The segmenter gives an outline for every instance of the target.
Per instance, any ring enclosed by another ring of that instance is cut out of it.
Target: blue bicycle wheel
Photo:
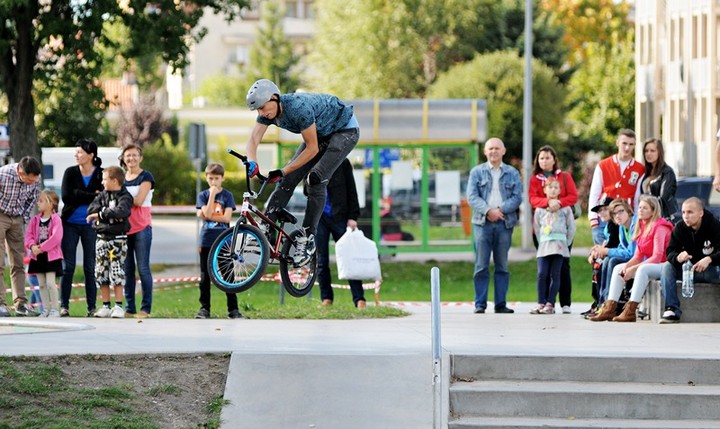
[[[208,258],[208,269],[211,280],[219,290],[229,293],[238,293],[247,290],[260,281],[266,270],[269,258],[269,244],[264,234],[257,228],[251,225],[242,224],[226,230],[216,239],[211,248]],[[233,237],[236,241],[233,249]]]

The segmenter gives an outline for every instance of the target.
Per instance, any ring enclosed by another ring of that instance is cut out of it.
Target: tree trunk
[[[25,156],[33,156],[40,160],[41,151],[38,144],[36,126],[34,122],[35,110],[32,92],[34,73],[34,67],[36,63],[37,47],[33,44],[34,36],[34,30],[33,19],[38,16],[38,6],[36,1],[30,1],[23,5],[16,6],[10,13],[15,25],[17,34],[17,44],[14,49],[10,46],[2,55],[0,62],[0,73],[8,98],[9,110],[8,114],[10,133],[10,149],[12,157],[16,161]]]

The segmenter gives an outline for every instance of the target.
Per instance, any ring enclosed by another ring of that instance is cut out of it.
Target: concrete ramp
[[[245,354],[234,352],[231,359],[224,398],[231,402],[224,406],[221,415],[222,429],[257,428],[269,429],[310,428],[376,429],[387,428],[431,428],[433,419],[432,388],[432,359],[429,350],[427,354],[387,355],[314,355],[280,354]]]

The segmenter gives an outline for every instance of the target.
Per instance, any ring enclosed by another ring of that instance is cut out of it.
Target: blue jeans
[[[319,142],[320,152],[309,162],[298,169],[285,175],[268,199],[266,212],[272,221],[276,219],[274,213],[277,209],[286,207],[296,187],[302,180],[306,180],[308,200],[302,226],[310,233],[315,234],[316,229],[323,211],[326,202],[327,184],[335,171],[346,157],[355,147],[359,138],[359,130],[355,128],[340,131],[333,134],[326,140]],[[307,145],[303,142],[294,155],[293,159],[297,158]]]
[[[678,297],[677,290],[676,281],[682,279],[682,268],[676,268],[671,262],[665,262],[662,268],[661,279],[660,279],[663,297],[665,298],[665,307],[672,309],[678,317],[682,314],[680,307],[680,301]],[[693,277],[695,283],[709,283],[720,284],[720,267],[710,265],[706,271],[702,272],[694,272]]]
[[[331,270],[329,258],[329,241],[331,236],[336,243],[347,230],[347,222],[343,220],[336,220],[326,214],[322,214],[315,237],[316,250],[318,259],[317,276],[322,300],[328,299],[333,301],[334,293],[331,284]],[[353,302],[356,307],[359,301],[365,301],[363,288],[361,280],[348,280],[352,295]]]
[[[85,286],[86,302],[88,311],[96,309],[97,289],[95,279],[95,253],[96,233],[89,224],[83,225],[70,223],[63,221],[63,235],[61,245],[64,259],[63,262],[63,274],[61,282],[61,307],[69,310],[69,302],[72,290],[72,283],[76,265],[76,251],[79,242],[82,246],[83,258],[83,270],[85,278]]]
[[[126,302],[126,312],[131,313],[136,313],[136,305],[135,301],[136,289],[136,277],[135,273],[136,267],[140,278],[142,291],[142,297],[141,310],[149,314],[151,313],[152,307],[153,280],[150,268],[150,252],[152,240],[152,226],[147,226],[146,228],[136,233],[128,235],[127,242],[127,256],[125,262],[125,284],[124,291]]]
[[[490,276],[489,269],[489,261],[492,253],[494,264],[494,304],[496,310],[506,307],[506,297],[509,285],[508,255],[511,244],[513,228],[506,228],[503,221],[487,222],[483,225],[473,224],[474,230],[474,243],[476,255],[474,270],[475,308],[486,309]]]

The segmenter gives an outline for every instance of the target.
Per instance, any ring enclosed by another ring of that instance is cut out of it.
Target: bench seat
[[[680,323],[713,323],[720,322],[720,284],[702,283],[697,283],[694,285],[695,291],[693,298],[683,298],[681,292],[681,282],[678,280],[676,286],[682,312]],[[652,280],[649,284],[644,298],[651,321],[659,322],[664,311],[665,305],[659,280]]]

